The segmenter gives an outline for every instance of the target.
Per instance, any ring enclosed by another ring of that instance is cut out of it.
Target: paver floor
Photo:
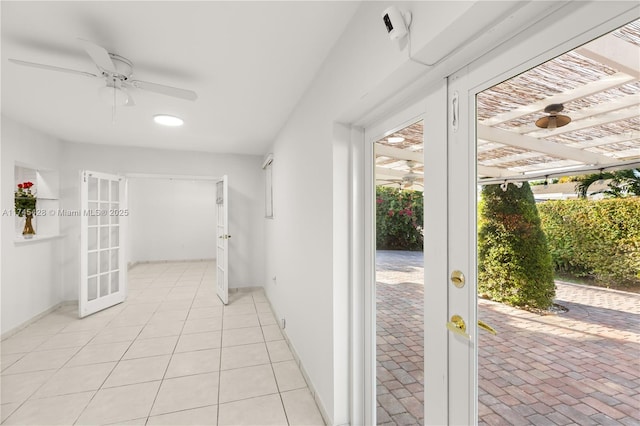
[[[640,295],[572,284],[557,282],[556,302],[570,310],[561,314],[544,316],[484,300],[479,300],[479,318],[494,326],[499,333],[495,336],[482,331],[479,335],[479,424],[484,425],[640,425]],[[422,424],[422,347],[423,335],[422,308],[422,253],[380,251],[377,265],[378,387],[378,424]],[[410,397],[414,397],[421,405],[414,404]]]

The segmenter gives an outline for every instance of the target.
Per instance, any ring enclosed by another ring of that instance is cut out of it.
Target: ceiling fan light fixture
[[[178,117],[170,115],[164,114],[158,114],[153,117],[155,123],[166,126],[175,127],[184,125],[184,120]]]
[[[568,116],[559,114],[565,107],[561,104],[552,104],[547,106],[543,111],[550,115],[539,118],[540,119],[536,120],[535,125],[540,128],[553,129],[565,126],[571,122],[571,118]]]
[[[101,98],[107,105],[112,106],[125,106],[131,104],[131,99],[128,93],[124,90],[120,88],[112,86],[104,86],[99,89],[99,94]]]

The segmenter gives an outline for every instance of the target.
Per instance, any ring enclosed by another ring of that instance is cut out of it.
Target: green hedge
[[[377,206],[376,211],[376,237],[377,249],[402,250],[423,250],[423,195],[420,191],[396,189],[388,187],[376,187]]]
[[[553,261],[556,271],[594,278],[603,281],[616,281],[617,286],[634,285],[640,284],[640,197],[615,199],[550,201],[538,204],[543,228],[547,236]]]
[[[499,185],[485,185],[482,189],[482,196],[479,206],[478,231],[478,294],[493,300],[516,306],[545,309],[552,305],[555,289],[552,263],[544,233],[540,225],[540,220],[529,184],[525,182],[520,188],[510,184],[504,192]]]

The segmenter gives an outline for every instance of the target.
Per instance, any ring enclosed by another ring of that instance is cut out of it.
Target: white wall
[[[229,229],[232,236],[229,246],[229,277],[230,287],[261,286],[264,280],[264,202],[261,157],[245,155],[230,155],[120,147],[63,142],[61,153],[63,174],[61,175],[62,203],[65,209],[79,209],[80,171],[85,170],[117,174],[137,173],[142,174],[202,176],[218,177],[226,174],[229,178]],[[68,300],[77,299],[79,274],[79,218],[69,217],[61,220],[61,232],[65,234],[64,245],[63,276],[65,285],[63,297]],[[172,198],[167,202],[176,202]]]
[[[215,198],[216,184],[211,180],[195,180],[134,178],[129,180],[128,188],[129,208],[129,220],[130,262],[216,259],[216,222],[217,218]]]
[[[1,332],[5,333],[21,325],[37,315],[53,307],[62,301],[62,276],[60,266],[61,241],[56,239],[16,244],[15,223],[14,216],[2,215],[1,224],[2,231],[1,284]],[[37,168],[59,170],[59,151],[60,143],[55,139],[14,121],[2,115],[1,144],[1,207],[3,211],[12,212],[14,208],[14,168],[17,162]],[[36,225],[36,233],[41,232]]]

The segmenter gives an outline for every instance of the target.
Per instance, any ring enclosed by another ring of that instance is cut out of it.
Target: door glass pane
[[[100,298],[109,294],[109,274],[102,274],[100,277]]]
[[[98,228],[96,227],[89,227],[87,233],[88,231],[88,250],[97,250],[98,248]]]
[[[98,179],[93,177],[89,177],[88,180],[88,199],[89,201],[93,201],[98,199]]]
[[[95,275],[98,273],[97,268],[97,263],[98,255],[97,251],[92,253],[88,253],[88,275],[90,276]]]
[[[111,184],[111,201],[115,201],[115,202],[119,201],[119,182],[117,181],[112,181]]]
[[[103,225],[108,225],[109,223],[109,214],[108,216],[109,210],[109,204],[107,203],[100,203],[100,224]]]
[[[98,203],[92,202],[88,204],[88,212],[86,212],[88,219],[88,225],[90,226],[97,225],[98,223],[98,217],[96,212],[98,208]]]
[[[119,267],[119,249],[112,249],[111,252],[111,270],[117,270]]]
[[[112,226],[110,227],[111,237],[111,243],[110,247],[118,247],[119,245],[119,226]]]
[[[100,201],[109,201],[109,181],[101,178],[100,183]]]
[[[111,273],[111,293],[115,293],[119,291],[119,272],[117,271]]]
[[[97,277],[93,277],[88,279],[88,284],[87,282],[88,288],[88,299],[89,301],[94,300],[97,298]]]
[[[101,273],[108,272],[110,271],[109,264],[109,250],[104,250],[100,252],[100,271]]]
[[[118,224],[119,222],[119,215],[120,217],[119,210],[120,206],[119,203],[112,203],[111,206],[111,210],[110,214],[111,220],[111,224]]]
[[[100,227],[100,248],[102,249],[109,248],[109,227]]]

